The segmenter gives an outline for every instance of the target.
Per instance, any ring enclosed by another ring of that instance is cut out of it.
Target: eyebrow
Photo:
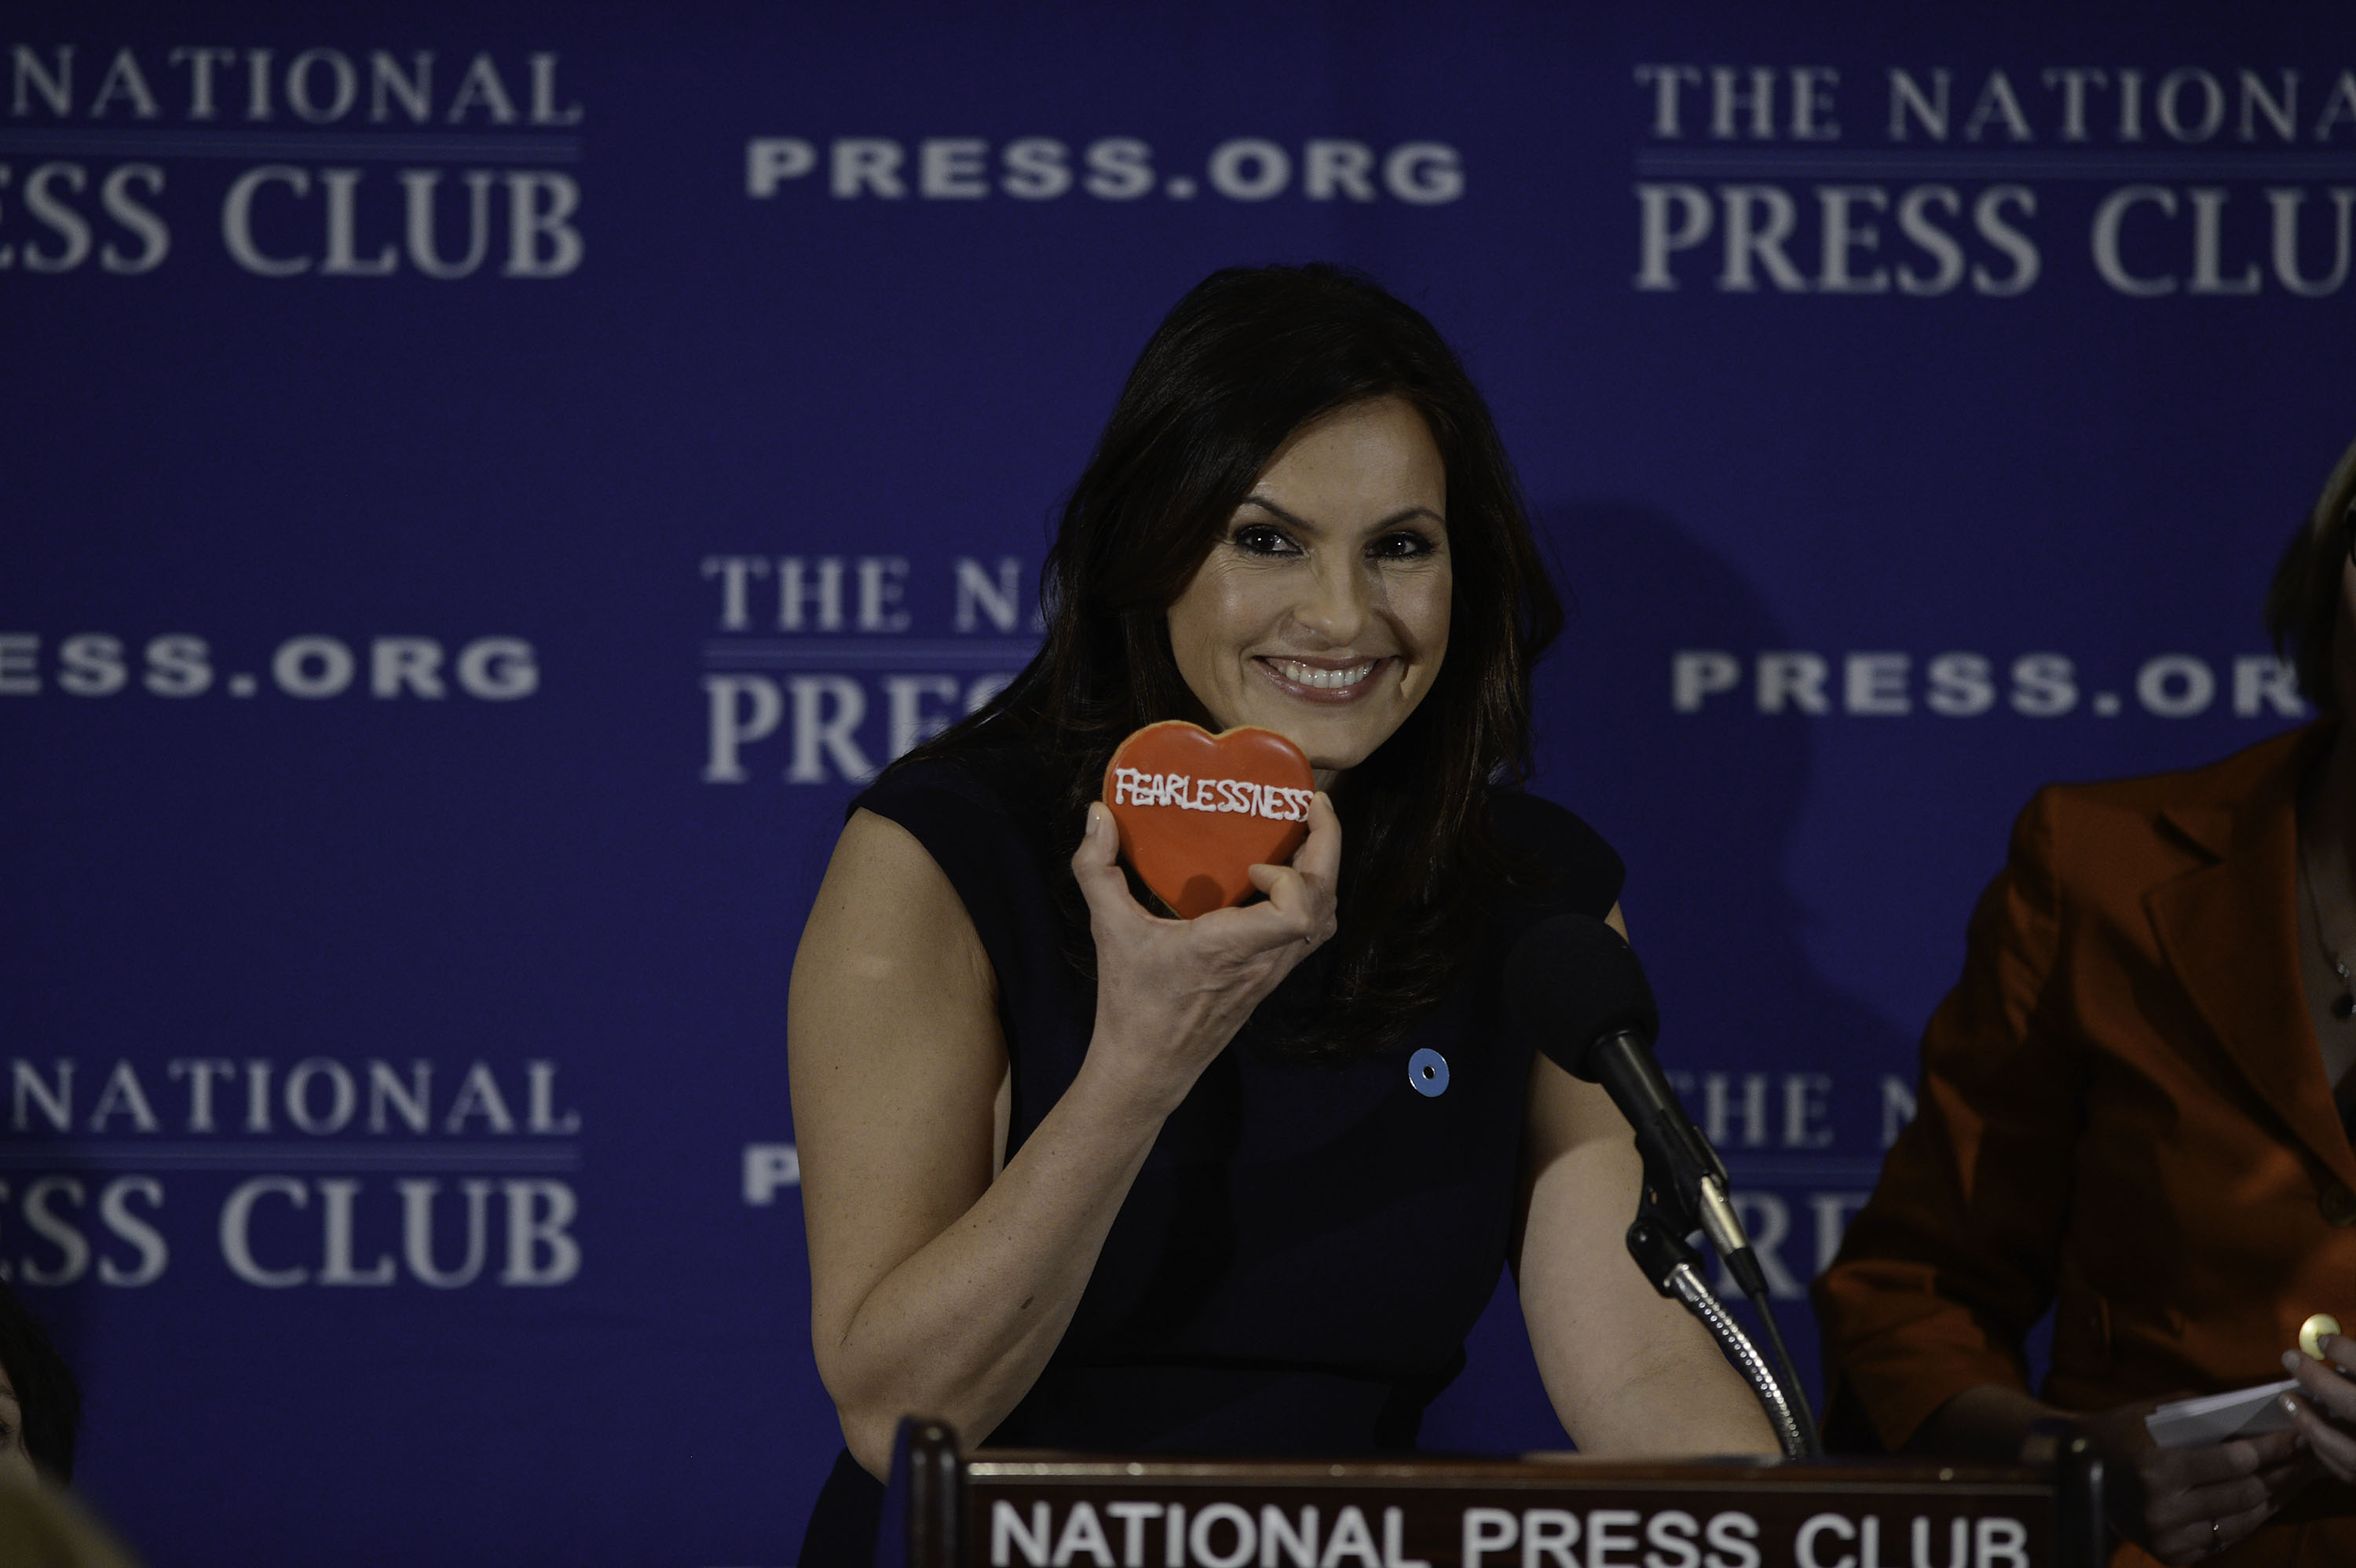
[[[1375,525],[1376,529],[1392,528],[1419,516],[1428,518],[1444,529],[1446,526],[1445,518],[1430,507],[1417,505],[1382,519]],[[1311,529],[1316,526],[1255,494],[1247,496],[1241,504],[1258,507],[1296,527]]]

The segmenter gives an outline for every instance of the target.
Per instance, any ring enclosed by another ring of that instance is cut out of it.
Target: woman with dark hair
[[[1345,1452],[1411,1447],[1423,1407],[1462,1365],[1462,1341],[1511,1259],[1547,1392],[1576,1440],[1597,1452],[1773,1452],[1766,1422],[1699,1328],[1654,1293],[1622,1250],[1640,1178],[1629,1129],[1605,1097],[1508,1037],[1497,997],[1502,956],[1532,922],[1570,909],[1618,923],[1619,859],[1570,813],[1525,794],[1532,667],[1561,620],[1489,414],[1452,354],[1422,316],[1359,276],[1319,266],[1220,272],[1188,293],[1149,342],[1065,511],[1045,571],[1048,637],[1031,667],[980,712],[895,764],[855,802],[797,954],[788,1021],[810,1257],[816,1357],[849,1443],[812,1519],[804,1568],[865,1558],[895,1422],[905,1413],[943,1418],[969,1443],[1103,1451]],[[1134,730],[1171,719],[1276,730],[1306,752],[1319,786],[1291,864],[1253,868],[1264,901],[1179,921],[1149,911],[1123,874],[1100,785],[1110,753]]]
[[[2320,719],[2209,766],[2158,777],[2046,789],[2019,819],[2009,861],[1974,914],[1963,977],[1924,1034],[1918,1116],[1890,1152],[1878,1187],[1815,1291],[1829,1372],[1827,1442],[2008,1458],[2038,1420],[2078,1421],[2113,1455],[2125,1547],[2114,1564],[2191,1562],[2223,1552],[2249,1563],[2346,1563],[2356,1553],[2356,1339],[2325,1335],[2319,1360],[2292,1349],[2317,1311],[2356,1324],[2356,450],[2349,448],[2280,562],[2266,618]],[[2195,1446],[2155,1447],[2143,1418],[2159,1403],[2280,1380],[2287,1367],[2299,1381],[2281,1431]],[[2051,1371],[2035,1396],[2028,1385],[2025,1337],[2051,1310]]]
[[[12,1469],[44,1475],[60,1483],[70,1481],[80,1405],[79,1388],[69,1367],[7,1284],[0,1280],[0,1473]]]

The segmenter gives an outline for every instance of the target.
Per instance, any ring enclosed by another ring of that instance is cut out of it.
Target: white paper
[[[2161,1446],[2177,1447],[2213,1444],[2235,1437],[2253,1436],[2290,1427],[2292,1421],[2277,1402],[2279,1395],[2297,1387],[2295,1380],[2287,1380],[2163,1405],[2146,1416],[2146,1424],[2155,1442]]]

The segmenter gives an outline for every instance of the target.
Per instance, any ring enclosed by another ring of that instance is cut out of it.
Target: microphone
[[[1577,1078],[1601,1085],[1630,1124],[1644,1165],[1648,1201],[1689,1231],[1701,1228],[1747,1296],[1764,1296],[1767,1281],[1729,1197],[1730,1179],[1723,1162],[1692,1122],[1659,1067],[1651,1045],[1658,1030],[1658,1010],[1642,966],[1624,939],[1601,920],[1567,912],[1533,925],[1509,954],[1504,972],[1507,1019],[1544,1054]]]

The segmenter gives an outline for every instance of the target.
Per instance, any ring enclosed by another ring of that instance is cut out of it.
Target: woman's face
[[[1232,516],[1201,567],[1167,613],[1173,649],[1182,677],[1219,730],[1251,724],[1284,734],[1306,752],[1322,784],[1361,762],[1400,727],[1432,685],[1446,653],[1453,580],[1445,517],[1446,476],[1440,453],[1420,414],[1401,399],[1386,398],[1339,410],[1295,432]]]

